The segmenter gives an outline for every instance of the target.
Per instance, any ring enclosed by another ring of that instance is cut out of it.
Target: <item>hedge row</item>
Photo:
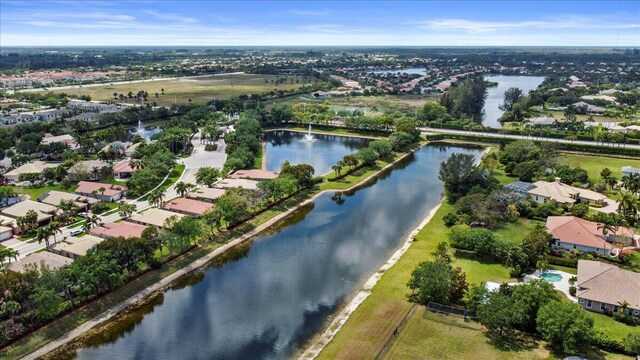
[[[567,258],[554,256],[547,256],[546,259],[549,264],[554,265],[569,267],[573,268],[577,268],[578,262],[576,259]]]

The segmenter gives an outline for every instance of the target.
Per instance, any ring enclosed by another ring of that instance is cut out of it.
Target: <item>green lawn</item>
[[[610,169],[613,175],[619,179],[621,178],[621,168],[624,166],[631,166],[640,168],[640,159],[625,158],[602,156],[590,155],[567,153],[563,153],[561,157],[568,165],[579,167],[587,171],[590,179],[596,181],[601,179],[600,173],[602,169],[606,167]]]
[[[594,318],[594,326],[596,329],[600,329],[604,331],[612,337],[622,341],[629,333],[633,332],[640,333],[640,327],[633,327],[617,321],[610,317],[603,314],[587,311],[590,317]]]
[[[61,185],[47,185],[40,187],[36,188],[26,187],[17,187],[16,189],[19,193],[23,193],[29,195],[30,199],[37,202],[38,197],[44,193],[48,191],[56,190],[59,191],[72,193],[79,186],[76,184],[72,185],[69,189],[64,189]]]
[[[185,165],[183,164],[177,164],[172,170],[168,177],[163,182],[159,187],[158,189],[163,192],[165,191],[175,183],[176,183],[184,171],[185,169]],[[141,200],[145,200],[148,196],[144,196]]]

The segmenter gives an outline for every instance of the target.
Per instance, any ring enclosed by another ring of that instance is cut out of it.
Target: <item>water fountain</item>
[[[315,139],[312,134],[311,131],[311,124],[309,124],[308,131],[306,135],[305,133],[304,140],[309,143],[315,141]]]
[[[138,120],[138,124],[137,128],[136,133],[137,134],[141,136],[144,134],[144,126],[143,128],[141,120]]]

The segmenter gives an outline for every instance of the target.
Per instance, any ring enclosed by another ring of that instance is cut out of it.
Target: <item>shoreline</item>
[[[415,237],[432,219],[443,204],[445,199],[444,195],[438,204],[431,209],[419,225],[408,235],[402,244],[380,268],[369,277],[360,290],[356,290],[350,301],[344,305],[340,311],[336,314],[331,322],[325,325],[325,330],[321,333],[316,335],[311,341],[309,345],[296,358],[299,360],[310,360],[315,359],[337,334],[345,323],[364,301],[372,294],[372,290],[385,273],[389,269],[396,264],[411,246]],[[485,148],[476,162],[476,165],[480,164],[484,156],[490,152],[491,146],[485,146]]]
[[[401,245],[381,267],[371,275],[361,288],[355,293],[350,302],[345,305],[342,309],[326,327],[326,328],[297,358],[299,360],[308,360],[315,359],[341,329],[346,322],[362,303],[372,294],[372,290],[385,273],[389,269],[396,264],[411,246],[416,235],[428,224],[444,202],[445,197],[442,197],[439,203],[435,205],[417,227],[412,230]]]
[[[217,257],[222,255],[231,249],[255,237],[295,211],[313,201],[326,193],[351,191],[357,189],[393,166],[398,162],[422,148],[426,144],[421,144],[414,149],[404,154],[360,181],[345,189],[326,189],[320,191],[309,198],[266,221],[247,233],[240,236],[217,248],[186,266],[170,274],[159,281],[149,286],[132,296],[73,329],[60,337],[49,342],[32,352],[21,357],[21,359],[36,359],[71,343],[95,327],[112,319],[117,315],[142,303],[147,299],[163,290],[182,277],[205,266]]]

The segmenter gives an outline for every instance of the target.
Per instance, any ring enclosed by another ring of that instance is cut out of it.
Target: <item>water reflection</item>
[[[450,148],[444,152],[434,146],[422,149],[375,183],[353,192],[342,194],[343,204],[338,204],[333,198],[336,193],[327,193],[319,197],[311,207],[304,207],[293,215],[294,220],[257,239],[249,246],[241,247],[221,262],[215,263],[204,272],[204,279],[185,288],[168,290],[164,295],[164,302],[150,313],[129,332],[116,329],[99,348],[88,347],[79,352],[80,359],[286,359],[321,329],[326,320],[358,286],[367,277],[382,265],[404,238],[440,200],[442,186],[437,177],[439,164],[455,151],[479,155],[476,149]]]
[[[367,145],[372,140],[366,139],[329,135],[313,134],[314,142],[305,141],[305,134],[296,132],[286,131],[276,131],[266,133],[264,139],[267,144],[266,159],[267,170],[274,171],[279,171],[282,164],[287,161],[294,165],[304,163],[312,165],[317,176],[328,172],[334,164],[344,156],[355,152],[359,149]]]
[[[505,91],[512,87],[520,88],[526,96],[529,91],[535,89],[544,81],[544,77],[540,76],[523,76],[501,75],[490,75],[484,77],[486,81],[497,82],[498,86],[488,88],[484,109],[484,113],[482,125],[495,128],[501,128],[502,126],[498,120],[504,112],[498,108],[503,103]]]

